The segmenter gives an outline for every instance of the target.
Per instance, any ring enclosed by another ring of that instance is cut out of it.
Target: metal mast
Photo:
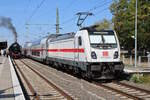
[[[59,11],[57,7],[56,12],[56,34],[60,33],[59,32],[59,28],[60,30],[59,25]]]
[[[137,67],[137,6],[138,0],[136,0],[136,4],[135,13],[135,67]]]

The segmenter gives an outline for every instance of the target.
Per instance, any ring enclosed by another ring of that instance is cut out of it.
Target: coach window
[[[82,40],[81,35],[78,39],[79,46],[83,45],[82,44]]]

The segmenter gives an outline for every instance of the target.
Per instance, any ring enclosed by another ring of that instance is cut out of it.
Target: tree
[[[101,20],[103,21],[97,22],[95,23],[96,27],[96,30],[109,29],[111,28],[112,30],[112,26],[113,26],[111,22],[112,21],[110,21],[106,19]]]
[[[134,38],[133,38],[135,30],[135,24],[134,26],[135,20],[135,1],[137,0],[114,0],[110,7],[111,13],[113,14],[113,18],[112,21],[114,24],[114,28],[118,34],[121,45],[122,46],[127,49],[130,50],[134,48]],[[145,49],[150,50],[150,26],[150,1],[148,0],[138,0],[138,50],[142,50]]]

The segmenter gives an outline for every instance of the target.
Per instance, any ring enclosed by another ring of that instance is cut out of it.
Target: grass
[[[141,74],[135,74],[131,76],[130,81],[131,81],[135,83],[144,84],[150,85],[150,74],[143,75]]]

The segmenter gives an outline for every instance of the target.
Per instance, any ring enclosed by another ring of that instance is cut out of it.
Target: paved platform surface
[[[150,73],[150,67],[141,67],[143,66],[139,67],[129,66],[125,66],[124,71],[127,73]]]
[[[24,100],[24,98],[21,87],[20,86],[18,79],[17,79],[15,71],[14,71],[11,62],[10,64],[10,60],[9,58],[0,56],[0,100]],[[17,88],[17,93],[16,91]],[[19,89],[19,93],[18,91]]]

